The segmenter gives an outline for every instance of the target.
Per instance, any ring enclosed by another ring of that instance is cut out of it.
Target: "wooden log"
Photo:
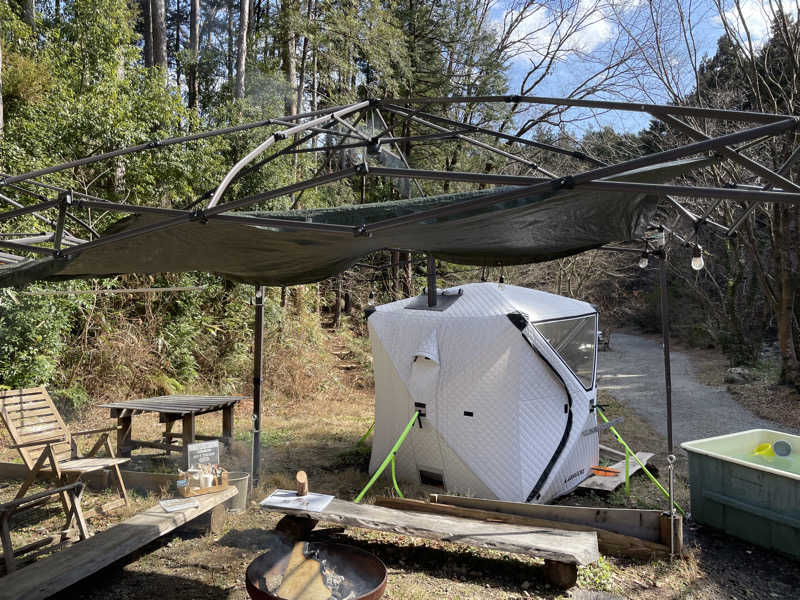
[[[681,515],[676,512],[674,516],[674,523],[673,527],[674,543],[673,549],[676,554],[681,554],[683,550],[683,521]],[[668,550],[670,546],[670,518],[669,513],[662,513],[660,520],[660,536],[661,542]]]
[[[227,509],[221,504],[216,506],[206,513],[200,516],[181,527],[182,530],[197,533],[201,535],[217,535],[223,531],[227,518]]]
[[[544,574],[547,581],[556,586],[562,588],[569,588],[575,585],[577,578],[577,565],[562,563],[545,559]]]
[[[318,521],[310,518],[291,515],[284,515],[276,525],[274,529],[294,539],[303,540],[307,539],[313,529],[317,525]]]
[[[654,542],[661,543],[660,522],[662,511],[637,509],[584,507],[553,505],[544,505],[473,498],[440,494],[430,494],[429,498],[431,502],[525,516],[559,522],[572,523],[610,531]]]
[[[488,523],[455,517],[398,510],[371,505],[365,505],[335,499],[321,512],[281,507],[262,506],[265,510],[307,517],[321,521],[343,525],[390,532],[397,534],[458,543],[582,565],[592,563],[598,559],[597,537],[594,532],[574,531],[498,523]]]
[[[297,497],[309,495],[309,489],[308,480],[306,472],[301,470],[297,472],[296,477],[296,493]]]
[[[599,551],[604,554],[642,559],[663,558],[668,555],[668,548],[656,543],[586,525],[552,521],[533,517],[432,503],[416,500],[389,498],[377,498],[375,505],[391,508],[452,516],[490,522],[575,531],[596,532]]]
[[[16,600],[22,598],[29,600],[42,600],[79,581],[195,518],[222,504],[239,491],[232,486],[221,492],[198,497],[199,506],[168,514],[158,504],[135,516],[61,552],[43,559],[21,570],[6,576],[0,589],[0,600]]]

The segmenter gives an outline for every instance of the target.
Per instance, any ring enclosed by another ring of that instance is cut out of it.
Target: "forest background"
[[[0,0],[0,174],[16,173],[151,140],[312,110],[372,97],[515,94],[632,100],[797,114],[800,89],[800,29],[797,5],[774,0],[711,0],[707,2],[614,0],[347,0]],[[250,391],[253,288],[204,273],[129,276],[0,290],[0,387],[49,385],[65,409],[78,411],[99,401],[198,390],[226,393]],[[730,226],[749,207],[733,238],[692,223],[665,205],[663,219],[679,235],[703,245],[705,268],[690,270],[691,249],[675,242],[670,249],[670,296],[674,311],[673,333],[689,344],[723,350],[733,365],[766,366],[777,384],[800,388],[800,324],[796,302],[800,281],[800,207],[680,199],[693,212]],[[266,302],[266,386],[270,393],[300,398],[307,390],[295,384],[299,372],[313,377],[314,356],[326,351],[323,326],[343,328],[362,344],[365,330],[360,308],[421,291],[424,281],[424,256],[387,251],[371,256],[339,277],[313,285],[269,290]],[[268,135],[263,129],[125,156],[51,175],[43,182],[116,200],[145,205],[183,207],[208,196],[232,164]],[[653,332],[659,328],[656,266],[637,267],[638,255],[596,251],[530,267],[479,269],[439,264],[440,286],[485,278],[534,287],[591,301],[601,309],[603,327],[635,326]],[[690,140],[657,122],[574,109],[534,108],[511,102],[499,106],[433,104],[428,109],[451,119],[561,146],[610,162],[658,151]],[[412,167],[528,174],[525,163],[491,161],[455,140],[434,145],[406,142],[401,149]],[[317,207],[395,200],[410,192],[388,180],[364,189],[359,178],[270,201],[259,208]],[[230,193],[242,195],[286,185],[325,170],[342,157],[329,151],[283,156],[236,182]],[[509,142],[501,148],[552,172],[567,174],[582,169],[578,160]],[[777,170],[800,140],[796,134],[748,147],[745,154]],[[723,185],[761,182],[750,174],[728,163],[693,175],[683,183]],[[28,184],[0,189],[0,202],[10,207],[53,192]],[[0,238],[10,239],[10,231],[37,233],[41,223],[29,216],[0,224]],[[469,184],[424,182],[410,193],[427,195],[471,189]],[[732,124],[698,120],[692,124],[712,135],[729,131]],[[141,287],[191,288],[173,292],[116,294],[115,290]],[[401,137],[417,133],[410,123],[387,119]],[[110,214],[96,213],[90,225],[99,231],[113,221]],[[798,181],[798,166],[786,176]]]

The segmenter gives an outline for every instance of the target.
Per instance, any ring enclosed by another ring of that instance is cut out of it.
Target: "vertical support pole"
[[[72,197],[72,191],[66,191],[60,193],[58,198],[59,202],[59,209],[53,241],[55,251],[60,251],[64,230],[65,221],[67,206],[71,203]]]
[[[222,414],[222,437],[224,444],[230,448],[233,439],[234,405],[223,407]]]
[[[430,254],[427,255],[427,289],[428,307],[435,307],[437,304],[436,270],[435,258]]]
[[[667,419],[667,441],[668,445],[667,454],[673,454],[673,430],[672,407],[671,372],[670,359],[669,332],[670,321],[667,288],[667,265],[666,250],[663,250],[664,254],[661,256],[660,269],[661,324],[662,326],[664,358],[665,391]]]
[[[189,467],[188,461],[189,445],[195,443],[195,414],[190,412],[190,413],[183,415],[182,420],[183,455],[183,459],[184,469]]]
[[[117,436],[117,456],[130,458],[132,449],[132,415],[126,410],[122,410],[118,416],[117,421],[118,425]]]
[[[255,305],[253,382],[253,435],[251,480],[254,488],[258,485],[260,470],[260,441],[263,359],[263,347],[264,335],[263,331],[264,311],[263,304],[265,290],[264,286],[255,286]]]

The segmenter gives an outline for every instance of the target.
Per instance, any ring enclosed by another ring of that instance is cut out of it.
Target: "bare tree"
[[[237,41],[236,76],[234,91],[234,97],[240,99],[244,97],[245,89],[245,80],[246,60],[249,23],[249,10],[250,4],[249,0],[240,0],[240,10],[239,29]]]

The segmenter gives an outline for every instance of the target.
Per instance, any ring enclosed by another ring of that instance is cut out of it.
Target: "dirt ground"
[[[262,553],[279,515],[258,510],[255,504],[276,487],[291,487],[294,471],[307,470],[312,490],[351,500],[367,481],[368,447],[356,444],[372,422],[373,398],[369,375],[351,365],[364,359],[363,342],[336,337],[331,339],[331,352],[343,368],[331,363],[337,383],[328,394],[300,402],[272,396],[264,414],[262,448],[263,476],[246,512],[230,515],[221,534],[205,536],[182,529],[157,541],[119,563],[104,569],[56,597],[61,598],[121,598],[133,600],[161,597],[245,599],[244,574],[247,565]],[[796,598],[800,573],[799,563],[686,521],[685,540],[689,550],[685,558],[652,562],[606,557],[591,566],[580,569],[578,586],[567,592],[550,588],[543,578],[542,561],[505,553],[352,528],[337,537],[376,554],[388,566],[387,599],[492,598],[633,598],[640,599],[695,598]],[[663,456],[664,439],[626,407],[604,392],[600,399],[609,417],[626,416],[619,432],[634,449],[659,452],[654,461],[665,487],[668,475]],[[633,476],[630,498],[620,490],[609,495],[580,493],[561,499],[561,504],[666,508],[667,502],[643,474]],[[59,527],[61,517],[55,505],[29,514],[15,531],[15,543],[20,544]],[[240,469],[249,462],[249,402],[242,402],[236,411],[236,442],[223,461],[230,469]],[[90,525],[96,532],[157,501],[156,496],[133,493],[133,506],[125,512],[92,519]],[[177,463],[144,455],[135,452],[134,469],[177,470]],[[675,483],[677,503],[689,509],[686,463],[678,462]],[[137,417],[135,437],[156,439],[159,428],[156,418]],[[69,424],[74,429],[106,422],[106,410],[95,408],[79,422]],[[198,433],[215,433],[219,427],[219,415],[198,417]],[[402,485],[407,497],[422,498],[440,488]],[[19,481],[4,480],[0,500],[12,498]],[[392,495],[390,481],[384,478],[372,490],[373,495]],[[92,493],[85,504],[110,497],[111,491],[100,495]],[[0,453],[0,460],[10,460],[14,455],[6,446]],[[605,431],[602,443],[616,447],[612,435]]]

